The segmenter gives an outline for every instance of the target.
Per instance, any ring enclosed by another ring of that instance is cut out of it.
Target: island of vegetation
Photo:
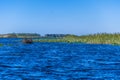
[[[120,45],[120,33],[109,34],[107,33],[99,33],[95,34],[83,35],[79,36],[70,34],[47,34],[43,36],[39,35],[41,34],[33,33],[13,33],[9,34],[1,34],[0,37],[3,38],[33,38],[33,41],[36,42],[60,42],[75,43],[80,43],[95,44],[111,44]]]

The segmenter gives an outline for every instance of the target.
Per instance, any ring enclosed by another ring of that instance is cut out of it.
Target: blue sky
[[[39,33],[43,35],[49,33],[56,33],[71,34],[75,34],[79,35],[86,34],[102,32],[112,33],[116,32],[120,32],[120,0],[0,0],[0,24],[1,30],[0,28],[0,33],[9,33],[13,32],[18,33]]]

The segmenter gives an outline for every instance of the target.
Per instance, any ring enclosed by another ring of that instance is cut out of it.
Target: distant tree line
[[[43,36],[39,35],[41,34],[33,33],[9,33],[7,34],[1,34],[0,37],[3,38],[62,38],[69,35],[71,34],[46,34]]]
[[[58,38],[64,37],[70,35],[68,34],[45,34],[44,38],[45,37],[49,37]]]

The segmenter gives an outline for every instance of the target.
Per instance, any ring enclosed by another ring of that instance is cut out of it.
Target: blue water
[[[0,80],[120,80],[120,46],[106,45],[94,44],[90,44],[70,43],[72,44],[66,43],[41,43],[25,44],[21,43],[21,40],[19,39],[0,39],[0,43],[5,45],[1,46],[0,47]]]

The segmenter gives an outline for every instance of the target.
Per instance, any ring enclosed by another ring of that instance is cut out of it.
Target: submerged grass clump
[[[13,46],[13,44],[7,44],[7,46]]]
[[[4,44],[0,43],[0,47],[4,46]]]

